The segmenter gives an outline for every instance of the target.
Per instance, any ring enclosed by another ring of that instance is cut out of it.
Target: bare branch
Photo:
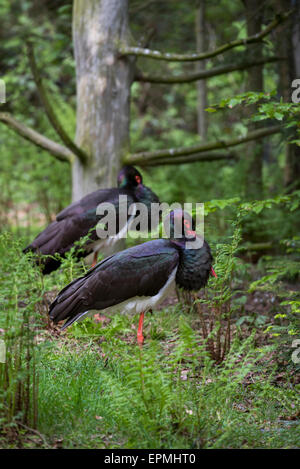
[[[133,154],[126,158],[124,163],[129,164],[136,164],[141,166],[150,164],[150,160],[152,165],[159,164],[160,160],[168,160],[173,162],[180,161],[179,157],[198,154],[215,150],[227,148],[242,144],[252,140],[256,140],[273,134],[278,133],[282,130],[282,125],[277,125],[271,127],[260,129],[250,132],[244,137],[236,137],[230,140],[224,141],[217,141],[199,145],[160,150],[149,152],[144,152]],[[208,154],[206,153],[206,158],[208,158]]]
[[[143,4],[134,6],[129,9],[129,13],[134,14],[138,13],[144,9],[148,8],[150,6],[155,3],[159,1],[160,0],[149,0],[144,3]]]
[[[0,122],[2,122],[12,129],[18,134],[27,140],[33,143],[39,147],[47,151],[60,161],[72,163],[74,159],[74,154],[67,148],[51,140],[29,127],[28,127],[17,120],[8,113],[0,113]]]
[[[270,57],[268,58],[262,58],[264,59],[249,62],[245,62],[229,65],[224,65],[212,68],[207,70],[194,72],[171,76],[167,76],[151,75],[146,73],[142,73],[139,69],[136,72],[134,80],[136,81],[165,84],[170,84],[187,83],[209,78],[215,76],[235,71],[240,71],[245,70],[252,67],[262,65],[262,64],[276,62],[280,60],[286,60],[281,57]]]
[[[35,59],[33,47],[31,42],[27,42],[28,50],[28,54],[30,67],[33,75],[34,80],[38,90],[40,98],[44,107],[47,116],[51,124],[58,135],[64,143],[66,147],[70,149],[73,154],[77,155],[80,160],[85,164],[88,160],[88,155],[76,145],[66,132],[57,117],[49,100],[47,96],[46,90],[44,88],[41,76],[37,67]]]
[[[242,39],[232,41],[217,48],[212,51],[210,51],[198,54],[197,53],[189,54],[161,53],[163,52],[137,47],[130,47],[125,45],[120,48],[120,56],[129,55],[133,55],[139,57],[144,57],[159,60],[167,61],[188,62],[204,60],[210,58],[212,58],[236,47],[256,43],[260,41],[265,37],[281,23],[287,19],[291,13],[291,11],[278,14],[270,24],[258,34]]]
[[[186,164],[196,162],[207,162],[223,160],[237,160],[239,159],[236,154],[232,153],[222,153],[206,152],[198,153],[186,156],[178,157],[174,158],[170,157],[166,158],[151,160],[146,160],[138,164],[141,166],[152,166],[167,165],[171,165]],[[127,161],[131,161],[130,159]]]

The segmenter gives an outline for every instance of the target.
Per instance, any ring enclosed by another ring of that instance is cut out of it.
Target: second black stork
[[[109,202],[114,205],[116,209],[116,214],[120,211],[119,202],[119,196],[126,196],[128,206],[133,205],[138,202],[142,203],[150,209],[150,203],[159,203],[158,197],[147,187],[143,183],[141,174],[133,166],[125,166],[120,172],[118,176],[118,187],[107,189],[101,189],[89,194],[80,200],[71,204],[59,213],[54,221],[43,230],[23,252],[31,251],[47,257],[43,257],[41,263],[43,273],[47,274],[57,269],[60,265],[61,261],[54,257],[57,252],[62,258],[74,245],[74,243],[84,236],[89,235],[89,241],[86,245],[84,251],[78,254],[78,257],[86,256],[94,251],[94,266],[96,263],[98,252],[110,245],[111,246],[119,239],[118,235],[113,237],[108,237],[104,240],[97,237],[96,226],[101,220],[101,216],[97,215],[97,208],[100,204]],[[121,230],[126,229],[126,226],[117,226],[116,229],[119,235]],[[128,215],[127,224],[133,217]],[[40,263],[39,257],[36,261]]]
[[[143,322],[145,312],[155,308],[168,294],[175,285],[189,291],[197,291],[206,285],[210,274],[216,276],[212,266],[212,257],[210,247],[204,239],[196,249],[188,248],[188,243],[198,240],[191,217],[181,210],[175,210],[169,214],[170,230],[170,239],[156,239],[122,251],[102,261],[92,269],[84,276],[75,280],[63,289],[51,305],[49,310],[50,318],[56,323],[65,320],[62,330],[68,327],[75,321],[88,314],[90,310],[120,311],[140,314],[137,339],[140,346],[143,342]],[[175,223],[182,223],[184,227],[183,235],[178,237],[174,233]]]

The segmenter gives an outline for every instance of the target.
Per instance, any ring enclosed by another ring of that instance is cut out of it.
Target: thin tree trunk
[[[198,134],[203,138],[201,139],[206,140],[207,134],[207,114],[205,110],[207,107],[207,89],[206,80],[201,80],[197,82],[197,126]],[[205,25],[205,0],[197,0],[196,19],[196,23],[195,27],[196,33],[196,45],[197,53],[203,52],[206,50]],[[199,61],[196,65],[196,71],[200,71],[205,70],[206,61]]]
[[[74,0],[73,15],[73,29],[74,51],[76,63],[77,97],[77,113],[76,144],[89,155],[89,162],[85,165],[76,158],[72,168],[73,183],[72,194],[73,201],[79,199],[88,193],[102,187],[115,186],[118,172],[120,168],[122,155],[128,150],[129,138],[130,88],[132,78],[130,62],[127,58],[118,59],[117,46],[121,41],[126,43],[128,35],[128,0]]]
[[[293,80],[300,77],[300,0],[296,0],[295,2],[291,2],[295,7],[295,13],[292,18],[293,22],[292,39],[292,59],[293,61],[291,67],[293,74]],[[290,162],[292,178],[291,177],[289,182],[286,178],[286,186],[290,187],[292,190],[300,188],[300,147],[295,144],[291,144],[292,153]]]
[[[275,6],[279,9],[293,8],[296,9],[289,19],[285,29],[279,26],[277,33],[277,48],[279,53],[288,58],[283,62],[279,65],[279,91],[285,102],[291,102],[292,86],[293,79],[300,77],[300,0],[293,2],[290,0],[275,0]],[[292,191],[300,188],[300,149],[298,145],[294,144],[286,144],[286,155],[284,173],[284,183],[288,190]]]
[[[295,3],[295,13],[292,18],[293,20],[293,33],[292,37],[293,49],[293,54],[295,71],[295,77],[299,78],[300,76],[300,0],[296,0]],[[289,2],[292,4],[295,2]]]
[[[246,182],[245,187],[247,199],[261,199],[263,190],[262,175],[262,163],[263,143],[254,141],[247,144],[246,153],[246,165],[245,170]],[[263,10],[261,0],[243,0],[246,10],[247,32],[248,35],[257,34],[261,31],[263,16]],[[246,87],[246,91],[263,91],[263,65],[249,69]],[[260,60],[262,57],[262,44],[258,43],[251,47],[251,52],[256,59]],[[250,123],[248,129],[249,132],[253,131],[259,128],[261,124],[255,123]],[[248,106],[248,116],[251,117],[255,111],[255,106]]]

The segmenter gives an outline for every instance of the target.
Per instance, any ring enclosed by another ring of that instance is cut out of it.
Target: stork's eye
[[[135,178],[137,183],[140,184],[141,183],[141,179],[140,176],[136,175]]]
[[[190,228],[190,222],[188,220],[184,220],[184,224],[186,228]]]

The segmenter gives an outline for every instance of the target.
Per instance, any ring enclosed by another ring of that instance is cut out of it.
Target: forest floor
[[[145,343],[141,351],[136,342],[138,317],[98,315],[98,320],[90,318],[62,332],[46,320],[47,305],[56,296],[55,290],[45,296],[45,327],[35,339],[42,346],[38,365],[39,383],[39,414],[37,431],[24,427],[12,428],[0,437],[0,447],[21,448],[249,448],[296,448],[300,446],[300,409],[299,390],[300,376],[293,367],[286,349],[280,354],[277,349],[263,349],[271,344],[272,338],[265,330],[278,308],[278,301],[272,292],[255,292],[242,297],[240,313],[247,317],[241,325],[232,327],[232,335],[239,343],[223,364],[213,364],[208,359],[200,336],[201,323],[198,314],[179,304],[176,296],[169,297],[158,311],[145,316]],[[254,317],[264,318],[255,325]]]

